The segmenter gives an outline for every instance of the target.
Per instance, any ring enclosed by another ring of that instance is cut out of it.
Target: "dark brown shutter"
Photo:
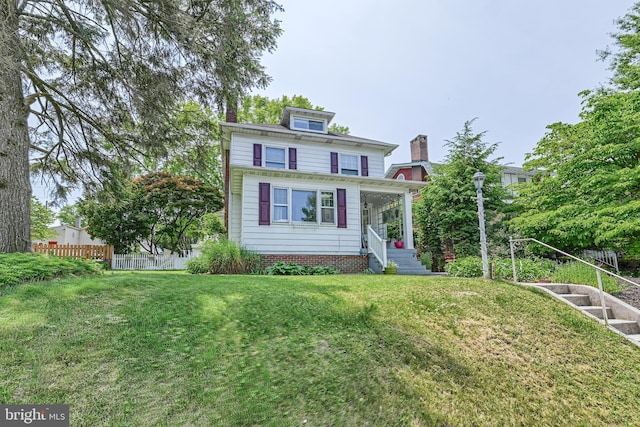
[[[332,152],[330,153],[331,163],[331,173],[338,173],[338,153],[336,152]]]
[[[368,166],[368,156],[361,156],[361,175],[363,176],[367,176],[369,175]]]
[[[262,145],[260,144],[253,144],[253,165],[256,166],[262,166]]]
[[[270,225],[270,183],[259,183],[259,225]]]
[[[346,194],[346,189],[337,189],[337,208],[338,224],[338,228],[347,228],[347,217]]]
[[[297,149],[295,148],[290,148],[288,149],[289,157],[289,169],[293,169],[293,170],[297,169]]]

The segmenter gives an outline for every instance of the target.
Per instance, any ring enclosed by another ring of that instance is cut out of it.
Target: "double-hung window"
[[[335,201],[334,192],[322,191],[320,196],[321,204],[321,223],[326,224],[335,224]]]
[[[359,171],[358,166],[358,156],[341,154],[340,157],[340,173],[347,175],[358,175]]]
[[[288,189],[284,188],[273,188],[273,222],[288,222],[289,218],[288,213],[289,209],[288,196]]]
[[[267,167],[285,169],[286,161],[286,156],[285,149],[283,148],[265,147],[265,166]]]

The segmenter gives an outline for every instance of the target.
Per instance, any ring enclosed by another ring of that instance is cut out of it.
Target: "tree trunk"
[[[31,252],[30,229],[30,206],[31,188],[29,172],[29,150],[30,144],[27,121],[28,111],[24,103],[20,66],[21,51],[20,46],[18,13],[15,0],[0,0],[0,252]]]

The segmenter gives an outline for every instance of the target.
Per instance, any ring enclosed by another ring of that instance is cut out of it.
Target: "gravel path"
[[[636,308],[640,309],[640,287],[636,286],[628,285],[628,287],[619,293],[615,294],[614,296],[619,299]],[[640,278],[628,278],[636,283],[640,283]]]

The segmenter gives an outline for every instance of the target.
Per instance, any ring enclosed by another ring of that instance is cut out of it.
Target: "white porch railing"
[[[114,254],[112,261],[112,270],[180,270],[185,269],[185,263],[190,257],[180,257],[175,254],[154,255],[148,254],[129,254],[125,255],[119,254]]]
[[[370,224],[367,227],[367,236],[369,248],[374,255],[382,265],[383,271],[387,265],[387,250],[386,239],[382,239],[373,229]]]

